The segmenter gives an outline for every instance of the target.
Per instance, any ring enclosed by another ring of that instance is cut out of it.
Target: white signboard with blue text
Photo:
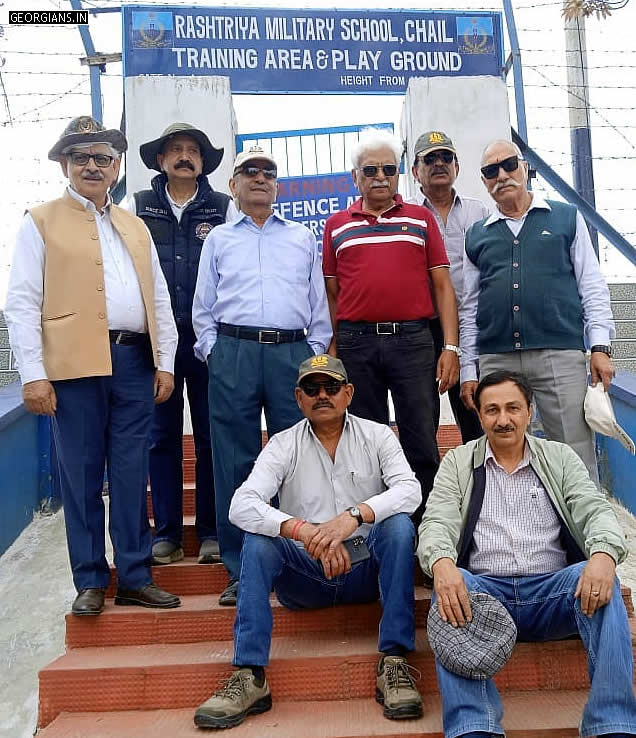
[[[123,60],[125,77],[144,75],[229,75],[232,92],[241,94],[276,93],[310,94],[327,93],[403,94],[411,77],[444,76],[501,76],[503,60],[502,14],[488,11],[350,10],[327,9],[322,10],[256,8],[161,6],[136,6],[123,6]]]

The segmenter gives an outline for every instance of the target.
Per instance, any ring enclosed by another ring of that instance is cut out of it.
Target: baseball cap
[[[277,164],[271,153],[267,152],[258,145],[254,145],[238,154],[235,159],[232,173],[237,174],[240,169],[249,161],[254,160],[264,160],[270,163],[273,167],[277,169]]]
[[[417,139],[414,150],[414,156],[425,155],[432,151],[443,149],[448,150],[456,154],[456,150],[452,141],[444,132],[438,131],[430,131],[423,134]]]
[[[634,456],[636,450],[635,443],[622,427],[617,423],[609,395],[605,390],[602,382],[598,382],[595,387],[588,385],[584,402],[585,419],[589,427],[594,431],[616,439]]]
[[[461,627],[454,627],[448,622],[443,621],[436,605],[432,605],[428,617],[427,629],[429,645],[441,664],[449,671],[466,678],[477,680],[490,679],[502,668],[511,655],[516,641],[517,631],[515,623],[503,604],[489,594],[475,591],[468,593],[472,612],[472,620]]]
[[[306,377],[315,374],[325,374],[338,380],[348,382],[346,370],[341,360],[326,354],[322,354],[308,358],[300,364],[297,385]]]

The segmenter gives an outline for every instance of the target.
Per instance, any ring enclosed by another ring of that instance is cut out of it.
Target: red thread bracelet
[[[297,521],[292,530],[292,534],[291,536],[293,540],[298,540],[297,535],[298,530],[306,523],[306,520],[302,519]]]

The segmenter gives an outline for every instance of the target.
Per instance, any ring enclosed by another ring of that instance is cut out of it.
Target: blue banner
[[[124,75],[229,75],[233,93],[255,94],[260,93],[372,93],[403,94],[411,77],[446,76],[500,75],[503,61],[502,18],[500,13],[485,11],[420,11],[398,10],[373,11],[281,9],[269,8],[209,8],[178,6],[123,6],[123,53]]]
[[[308,175],[278,179],[279,193],[274,207],[279,214],[287,219],[302,223],[311,230],[321,246],[326,220],[331,214],[347,208],[360,197],[350,173],[336,173],[334,174]]]

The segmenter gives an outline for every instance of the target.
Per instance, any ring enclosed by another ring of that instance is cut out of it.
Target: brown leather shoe
[[[114,601],[114,605],[130,605],[154,608],[175,608],[181,605],[180,598],[161,589],[153,582],[152,582],[139,590],[130,590],[118,588]]]
[[[72,607],[72,614],[81,616],[86,615],[97,615],[101,613],[104,607],[105,590],[102,588],[87,588],[79,592],[74,601]]]

